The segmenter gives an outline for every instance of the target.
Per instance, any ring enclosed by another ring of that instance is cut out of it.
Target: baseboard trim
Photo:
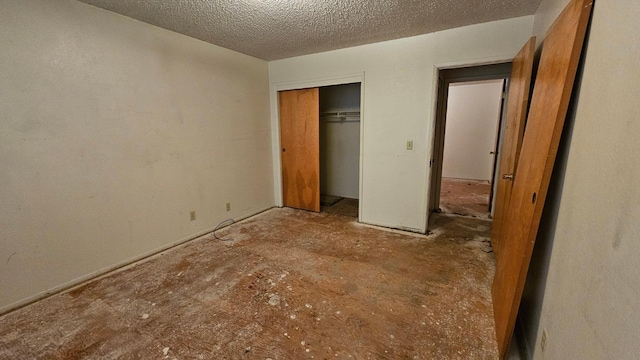
[[[530,347],[527,341],[525,327],[524,323],[519,315],[518,315],[515,328],[514,335],[517,345],[521,360],[528,360],[532,358],[530,355]]]
[[[49,297],[65,292],[119,272],[129,269],[152,259],[165,251],[178,247],[212,232],[218,226],[214,226],[207,229],[142,254],[113,265],[98,270],[29,297],[9,305],[0,308],[0,316],[4,315],[22,308]],[[276,207],[270,206],[252,213],[233,219],[234,223],[222,226],[218,230],[233,224],[238,223],[261,214]]]

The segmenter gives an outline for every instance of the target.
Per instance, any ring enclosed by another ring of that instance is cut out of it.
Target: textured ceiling
[[[533,14],[542,0],[307,0],[79,0],[87,3],[148,23],[265,60],[272,60],[394,39],[479,23]]]

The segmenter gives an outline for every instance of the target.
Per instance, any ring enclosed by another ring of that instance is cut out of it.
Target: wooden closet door
[[[319,88],[313,88],[307,89],[284,91],[279,92],[280,127],[283,195],[284,206],[320,212],[319,147]]]
[[[491,244],[498,263],[505,261],[501,257],[504,253],[503,247],[509,245],[501,237],[502,231],[508,215],[507,210],[517,169],[518,157],[520,153],[525,126],[526,114],[528,105],[533,67],[536,40],[533,36],[523,47],[513,60],[507,104],[507,114],[503,143],[500,153],[500,175],[497,179],[498,183],[492,228]]]
[[[545,38],[519,160],[509,206],[509,219],[503,231],[503,238],[509,243],[504,248],[503,263],[498,262],[492,290],[497,341],[501,360],[505,358],[513,332],[536,236],[555,159],[582,49],[593,0],[572,0],[552,25]]]

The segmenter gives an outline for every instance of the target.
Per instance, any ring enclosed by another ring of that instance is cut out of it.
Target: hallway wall
[[[495,153],[502,102],[503,79],[455,83],[450,84],[449,88],[443,158],[443,177],[489,181],[492,181]]]

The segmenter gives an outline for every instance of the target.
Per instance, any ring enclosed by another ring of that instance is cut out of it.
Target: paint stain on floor
[[[356,223],[353,218],[327,213],[320,214],[290,209],[273,209],[262,214],[218,231],[217,236],[235,240],[221,243],[208,235],[157,255],[142,263],[33,304],[0,317],[0,358],[5,359],[139,359],[497,359],[490,289],[495,266],[493,256],[480,250],[490,233],[490,222],[486,220],[439,215],[433,218],[433,234],[428,237],[381,230]]]

